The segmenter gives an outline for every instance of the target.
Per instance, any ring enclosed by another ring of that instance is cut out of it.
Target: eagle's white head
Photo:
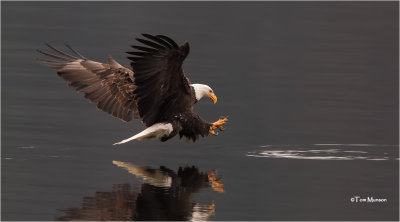
[[[198,101],[205,96],[209,98],[215,103],[217,102],[217,98],[212,89],[208,85],[202,84],[192,84],[190,85],[194,88],[196,100]]]

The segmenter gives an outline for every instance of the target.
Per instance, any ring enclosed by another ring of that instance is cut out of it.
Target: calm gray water
[[[109,2],[1,2],[2,17],[1,128],[1,181],[2,220],[398,220],[399,109],[398,2]],[[229,116],[228,128],[218,136],[210,136],[192,144],[175,138],[164,143],[158,141],[132,142],[116,147],[110,145],[145,129],[138,121],[124,123],[100,111],[73,90],[51,70],[36,63],[36,49],[45,49],[44,41],[61,48],[66,42],[91,59],[104,62],[110,54],[123,65],[129,66],[125,52],[140,33],[167,34],[180,43],[188,39],[191,45],[191,52],[185,63],[185,71],[192,82],[210,84],[218,97],[217,105],[205,100],[196,105],[195,110],[207,120],[214,121],[223,116]],[[350,201],[358,196],[362,199],[381,199],[387,202]]]

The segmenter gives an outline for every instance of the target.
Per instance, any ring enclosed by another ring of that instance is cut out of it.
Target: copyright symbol
[[[350,199],[352,203],[353,202],[355,201],[355,200],[354,196],[353,198]]]

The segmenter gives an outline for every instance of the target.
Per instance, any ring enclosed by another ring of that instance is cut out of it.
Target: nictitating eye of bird
[[[193,105],[203,97],[208,97],[216,104],[217,98],[210,86],[203,84],[191,84],[188,78],[184,75],[182,65],[189,52],[190,47],[188,41],[180,46],[172,39],[163,35],[156,35],[142,34],[144,38],[135,39],[142,45],[132,45],[133,51],[128,52],[132,70],[122,66],[112,58],[108,57],[108,63],[104,64],[87,59],[78,52],[67,45],[65,46],[72,52],[66,53],[46,44],[53,52],[37,51],[47,58],[37,58],[41,63],[56,70],[58,75],[66,81],[79,92],[84,93],[86,98],[96,103],[98,108],[126,122],[134,119],[139,119],[148,127],[138,134],[114,144],[121,144],[133,140],[145,140],[155,138],[165,142],[176,135],[195,141],[200,137],[204,137],[210,134],[216,134],[215,129],[221,130],[223,125],[227,123],[227,118],[221,119],[213,123],[209,123],[193,112]]]

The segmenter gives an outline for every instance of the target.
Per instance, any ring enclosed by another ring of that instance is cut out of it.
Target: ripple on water
[[[311,160],[366,160],[375,161],[398,160],[398,145],[359,144],[314,144],[312,145],[263,145],[259,147],[263,149],[258,149],[247,153],[246,156],[250,157],[271,158],[298,159]]]
[[[28,145],[26,146],[18,146],[15,148],[24,149],[33,149],[38,148],[41,146]]]

